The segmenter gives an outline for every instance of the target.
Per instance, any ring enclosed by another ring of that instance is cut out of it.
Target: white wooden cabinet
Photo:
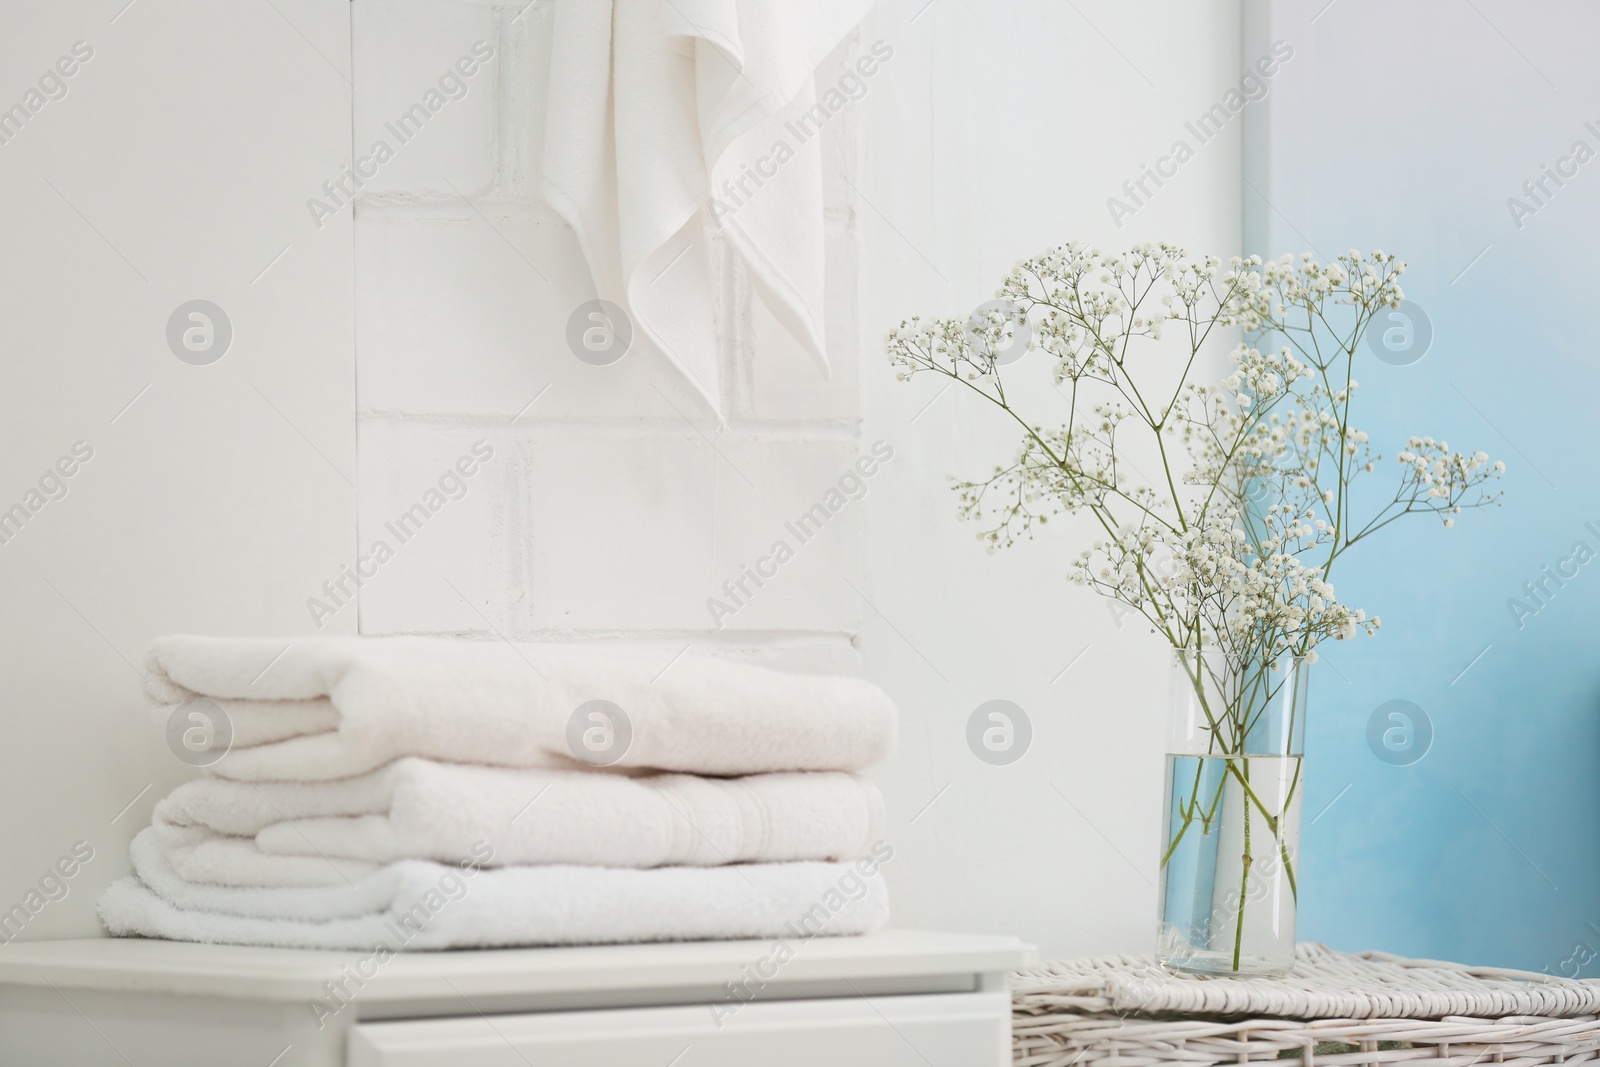
[[[360,1024],[351,1032],[348,1067],[524,1067],[529,1060],[543,1067],[632,1067],[645,1064],[678,1067],[814,1067],[818,1064],[883,1067],[965,1067],[1006,1063],[1010,1053],[1009,995],[999,991],[985,993],[813,999],[750,1004],[719,1028],[705,1006],[667,1007]]]
[[[47,1067],[527,1067],[726,1067],[749,1064],[777,1067],[1000,1067],[1010,1060],[1009,971],[1033,961],[1034,951],[1013,938],[889,931],[857,938],[821,938],[794,945],[792,958],[776,961],[773,941],[750,941],[402,954],[380,964],[359,954],[120,940],[13,943],[0,947],[0,1063]],[[342,983],[349,995],[330,998],[330,983]]]

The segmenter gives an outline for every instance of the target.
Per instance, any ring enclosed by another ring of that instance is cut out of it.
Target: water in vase
[[[1193,756],[1169,755],[1166,760],[1165,825],[1161,856],[1159,955],[1166,967],[1207,974],[1284,974],[1293,963],[1302,763],[1301,755]]]

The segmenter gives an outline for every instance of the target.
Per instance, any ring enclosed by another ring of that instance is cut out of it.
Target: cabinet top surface
[[[13,942],[0,946],[0,985],[53,985],[63,988],[285,1000],[321,995],[325,984],[358,965],[365,980],[361,996],[368,1002],[444,995],[598,991],[720,984],[739,980],[741,972],[780,951],[778,939],[401,953],[381,962],[370,953],[284,949],[107,938],[59,941]],[[858,937],[822,937],[784,942],[792,956],[782,964],[783,979],[790,981],[828,980],[1009,971],[1036,962],[1036,950],[1012,937],[890,930]]]

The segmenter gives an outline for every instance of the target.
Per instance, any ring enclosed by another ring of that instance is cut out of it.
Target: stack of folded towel
[[[164,719],[186,705],[216,719],[232,739],[228,754],[162,800],[130,849],[136,875],[111,885],[100,900],[101,917],[113,935],[312,948],[442,948],[861,933],[884,924],[888,904],[877,866],[886,858],[881,795],[858,771],[884,757],[894,744],[895,712],[885,693],[858,679],[793,675],[686,653],[662,670],[662,657],[588,646],[492,643],[443,639],[327,637],[287,641],[176,636],[157,641],[147,664],[148,693]],[[602,759],[584,747],[597,727],[610,747]]]

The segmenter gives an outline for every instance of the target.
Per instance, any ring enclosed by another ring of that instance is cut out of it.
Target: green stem
[[[1246,795],[1255,805],[1266,821],[1269,831],[1276,836],[1279,830],[1278,819],[1270,813],[1264,803],[1253,790],[1248,780],[1248,766],[1245,773],[1241,775],[1233,760],[1228,760],[1228,771],[1237,779]]]
[[[1226,782],[1226,778],[1219,779],[1219,784],[1207,810],[1202,813],[1197,796],[1204,765],[1201,761],[1196,767],[1195,782],[1189,804],[1186,809],[1180,800],[1179,808],[1183,815],[1183,822],[1161,859],[1160,867],[1164,869],[1198,812],[1203,826],[1203,833],[1209,834],[1211,820],[1215,817]]]
[[[1249,877],[1252,858],[1250,850],[1251,840],[1250,808],[1248,804],[1243,807],[1243,847],[1241,883],[1233,951],[1232,970],[1236,973],[1240,967],[1242,940]],[[1241,779],[1248,791],[1248,762],[1246,758]],[[1230,768],[1233,761],[1229,760]]]
[[[1297,883],[1285,836],[1280,833],[1277,837],[1281,856],[1286,874],[1291,890],[1292,899],[1297,903],[1298,899]],[[1283,815],[1286,817],[1290,809],[1303,765],[1303,760],[1297,760],[1293,776],[1283,804]]]
[[[1241,775],[1230,759],[1227,764],[1229,771],[1241,786],[1243,791],[1260,812],[1277,842],[1293,898],[1297,902],[1297,883],[1292,860],[1282,833],[1280,819],[1287,814],[1297,785],[1302,763],[1298,761],[1279,816],[1273,816],[1249,784],[1247,764],[1245,774]],[[1248,840],[1248,805],[1244,808],[1247,825],[1246,834]]]

